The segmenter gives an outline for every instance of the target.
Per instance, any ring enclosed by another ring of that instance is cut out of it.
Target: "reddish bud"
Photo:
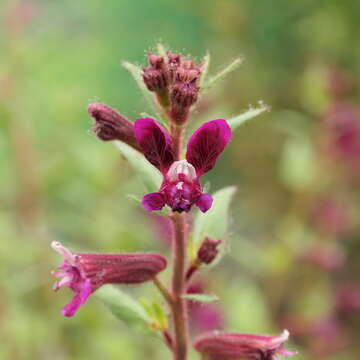
[[[177,69],[176,74],[176,81],[181,82],[190,82],[195,81],[199,78],[200,72],[199,70],[193,69],[186,69],[182,67],[181,67]]]
[[[176,74],[177,70],[181,64],[181,55],[179,54],[174,54],[170,52],[167,52],[168,59],[168,63],[169,77],[173,82],[175,79]]]
[[[167,66],[163,57],[159,56],[149,53],[148,56],[149,67],[143,70],[143,79],[145,84],[149,91],[153,91],[157,92],[157,91],[165,89],[169,84],[169,75],[168,71]]]
[[[294,352],[288,351],[284,349],[284,342],[288,340],[289,334],[288,330],[284,330],[283,333],[277,336],[271,336],[255,335],[231,333],[222,333],[218,332],[208,333],[197,338],[194,344],[195,349],[203,355],[206,360],[235,360],[239,359],[248,360],[274,360],[278,359],[277,355],[289,356],[297,354]]]
[[[218,248],[219,244],[220,246],[221,240],[215,240],[208,237],[205,237],[197,253],[197,259],[202,263],[209,264],[214,260],[218,253],[219,252]]]
[[[180,108],[185,109],[183,108],[188,108],[196,102],[198,94],[199,88],[193,80],[189,82],[179,82],[174,85],[172,89],[171,96],[171,100],[174,107]]]
[[[96,123],[93,131],[101,140],[106,141],[118,140],[122,141],[136,149],[140,151],[140,148],[136,141],[134,133],[134,124],[125,117],[110,107],[108,106],[96,103],[93,103],[88,106],[88,111]]]
[[[63,257],[63,262],[58,268],[59,271],[52,274],[62,279],[54,285],[54,290],[56,291],[65,285],[75,292],[75,295],[70,303],[64,307],[62,312],[66,316],[73,316],[80,306],[85,303],[89,296],[101,286],[107,284],[138,284],[153,279],[158,273],[166,268],[166,259],[162,256],[158,254],[143,253],[127,254],[91,254],[73,253],[59,242],[54,242],[50,245]]]
[[[150,67],[151,68],[144,69],[143,76],[143,80],[145,84],[149,91],[157,91],[166,88],[168,85],[167,75],[161,70],[154,69]]]
[[[188,114],[191,106],[197,101],[199,88],[196,84],[196,77],[193,81],[187,82],[177,82],[172,88],[170,96],[171,102],[171,117],[175,123],[180,124],[184,124],[187,120]]]

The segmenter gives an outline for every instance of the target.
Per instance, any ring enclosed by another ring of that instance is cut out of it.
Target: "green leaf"
[[[210,294],[186,294],[181,297],[184,298],[184,299],[199,302],[209,303],[213,302],[218,301],[218,297],[216,295]]]
[[[125,69],[128,70],[133,77],[139,88],[150,108],[153,112],[157,119],[163,122],[163,118],[161,114],[158,110],[158,108],[153,95],[146,87],[143,81],[142,74],[142,70],[140,67],[129,62],[124,61],[122,64]]]
[[[197,246],[204,237],[207,236],[217,239],[223,239],[225,236],[228,229],[229,209],[231,200],[236,191],[236,187],[230,186],[217,191],[213,196],[213,206],[205,214],[199,211],[195,219],[193,235],[190,239],[190,246],[195,252],[197,247]]]
[[[230,126],[232,130],[235,130],[249,120],[267,111],[269,111],[269,107],[265,104],[263,102],[259,102],[259,107],[255,108],[251,108],[247,111],[239,115],[227,120],[227,121]]]
[[[202,70],[200,79],[199,84],[200,88],[202,88],[207,79],[209,69],[210,65],[210,60],[211,60],[209,51],[207,52],[204,57],[203,59],[202,66]]]
[[[240,58],[237,58],[222,70],[207,81],[205,83],[202,88],[202,90],[206,90],[211,88],[213,86],[219,81],[223,79],[226,76],[233,71],[242,63],[243,59],[239,57]]]
[[[164,330],[168,329],[168,318],[165,311],[163,307],[157,303],[153,303],[153,311],[158,327],[158,329],[163,331]]]
[[[122,154],[128,161],[131,165],[144,184],[148,192],[153,192],[157,191],[160,185],[162,177],[159,171],[152,165],[148,162],[142,154],[128,145],[122,142],[118,141],[113,141],[114,145],[119,149]]]
[[[143,298],[139,300],[144,309],[151,320],[151,327],[156,330],[163,331],[168,329],[168,318],[166,313],[163,307],[156,302],[151,302],[147,299]]]
[[[148,329],[151,323],[151,320],[144,309],[138,301],[111,285],[107,285],[102,287],[96,291],[96,295],[110,310],[116,317],[127,324],[131,326],[140,326]]]

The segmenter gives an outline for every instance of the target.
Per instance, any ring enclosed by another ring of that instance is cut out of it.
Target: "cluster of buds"
[[[174,54],[168,51],[166,56],[158,56],[151,53],[148,56],[149,66],[143,70],[143,79],[148,90],[154,92],[159,102],[169,113],[170,117],[174,123],[181,125],[187,121],[191,106],[195,104],[198,98],[198,94],[199,90],[198,81],[201,75],[201,66],[197,66],[193,60],[187,59],[179,54]]]

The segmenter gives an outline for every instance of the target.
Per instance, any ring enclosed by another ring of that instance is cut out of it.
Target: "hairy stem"
[[[174,353],[174,360],[186,360],[187,356],[187,346],[188,330],[186,308],[186,303],[182,296],[185,292],[186,281],[185,283],[186,258],[187,232],[186,213],[174,213],[172,217],[174,227],[173,250],[173,260],[174,264],[173,270],[172,287],[173,297],[172,310],[175,336]]]
[[[183,126],[171,123],[170,126],[170,130],[172,137],[172,143],[174,151],[175,159],[175,160],[179,160],[181,157],[184,128]]]

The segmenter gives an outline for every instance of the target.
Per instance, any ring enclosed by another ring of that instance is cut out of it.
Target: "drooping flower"
[[[187,145],[186,160],[181,160],[175,161],[171,138],[165,129],[159,125],[156,121],[150,118],[140,118],[135,123],[135,136],[139,145],[148,161],[161,171],[163,177],[163,181],[158,192],[152,193],[145,195],[142,201],[144,207],[147,211],[160,210],[167,204],[173,211],[182,212],[188,212],[194,204],[204,213],[211,207],[213,199],[211,195],[203,193],[200,183],[200,177],[205,173],[211,170],[215,165],[216,161],[231,139],[231,129],[225,120],[221,119],[213,120],[205,123],[193,133],[189,140]]]
[[[150,280],[166,267],[166,259],[162,256],[158,254],[143,253],[125,254],[92,254],[74,253],[58,242],[52,242],[51,247],[63,257],[63,262],[58,268],[59,271],[53,273],[54,276],[61,278],[61,280],[55,283],[53,289],[57,292],[62,286],[66,286],[75,292],[73,299],[62,310],[63,315],[69,317],[74,315],[81,305],[85,303],[90,295],[100,287],[105,284],[135,284],[144,282]]]
[[[195,349],[202,354],[203,354],[205,359],[214,360],[270,360],[279,360],[278,354],[286,357],[297,354],[295,352],[289,351],[284,349],[284,342],[288,340],[289,332],[285,329],[280,335],[276,336],[253,335],[247,334],[213,332],[202,335],[195,340],[194,345]]]

